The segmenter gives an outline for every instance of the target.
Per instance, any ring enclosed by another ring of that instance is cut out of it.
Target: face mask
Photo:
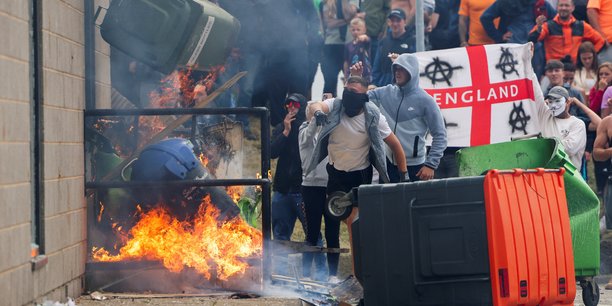
[[[562,114],[565,110],[566,106],[566,99],[563,97],[557,98],[551,97],[547,98],[548,102],[547,106],[554,116],[556,117]]]
[[[344,108],[345,112],[349,117],[353,117],[359,114],[362,110],[365,104],[369,99],[367,94],[363,93],[356,93],[346,89],[343,92],[342,100],[342,104]]]

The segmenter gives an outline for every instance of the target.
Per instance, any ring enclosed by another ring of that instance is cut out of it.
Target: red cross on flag
[[[440,107],[446,124],[449,147],[467,147],[509,141],[514,137],[538,133],[539,127],[534,100],[533,71],[531,65],[531,44],[497,44],[415,53],[419,60],[420,76],[419,83],[435,100]]]

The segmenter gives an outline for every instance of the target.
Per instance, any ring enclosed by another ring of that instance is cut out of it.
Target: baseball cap
[[[565,98],[567,101],[569,98],[569,94],[567,90],[564,87],[560,86],[554,86],[549,91],[548,90],[547,97],[560,98]]]
[[[432,11],[435,9],[435,0],[424,0],[423,3],[423,8]]]
[[[561,61],[557,60],[550,60],[546,63],[545,68],[545,70],[559,69],[563,69],[564,67],[563,63]]]
[[[404,11],[401,9],[394,9],[390,11],[387,18],[396,17],[400,18],[404,20],[406,19],[406,15]]]

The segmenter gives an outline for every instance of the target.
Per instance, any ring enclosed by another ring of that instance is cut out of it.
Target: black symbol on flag
[[[463,66],[451,66],[448,62],[442,61],[438,57],[434,57],[432,62],[428,64],[425,68],[425,72],[421,73],[420,76],[424,76],[431,80],[432,84],[434,85],[438,82],[445,81],[448,86],[452,86],[450,81],[452,77],[454,70],[459,69],[463,69]]]
[[[512,128],[512,134],[516,131],[523,131],[524,135],[528,134],[526,130],[528,121],[532,118],[526,114],[523,105],[522,100],[519,105],[513,103],[513,109],[510,114],[509,119],[509,123]]]
[[[446,118],[444,118],[444,123],[446,128],[453,127],[458,127],[458,124],[456,123],[451,122],[447,122]]]
[[[503,74],[503,78],[506,79],[506,75],[514,72],[518,76],[519,76],[518,71],[517,72],[515,65],[519,63],[514,59],[514,55],[509,51],[509,48],[505,48],[501,47],[502,52],[499,59],[498,64],[494,67],[497,69],[501,70]]]

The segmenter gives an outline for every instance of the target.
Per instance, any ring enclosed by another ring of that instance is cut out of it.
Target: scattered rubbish
[[[108,298],[101,293],[97,291],[95,291],[91,293],[90,296],[93,300],[97,300],[100,301],[105,300]]]
[[[238,292],[230,295],[230,299],[245,299],[256,298],[260,297],[259,295],[251,293],[242,292]]]

